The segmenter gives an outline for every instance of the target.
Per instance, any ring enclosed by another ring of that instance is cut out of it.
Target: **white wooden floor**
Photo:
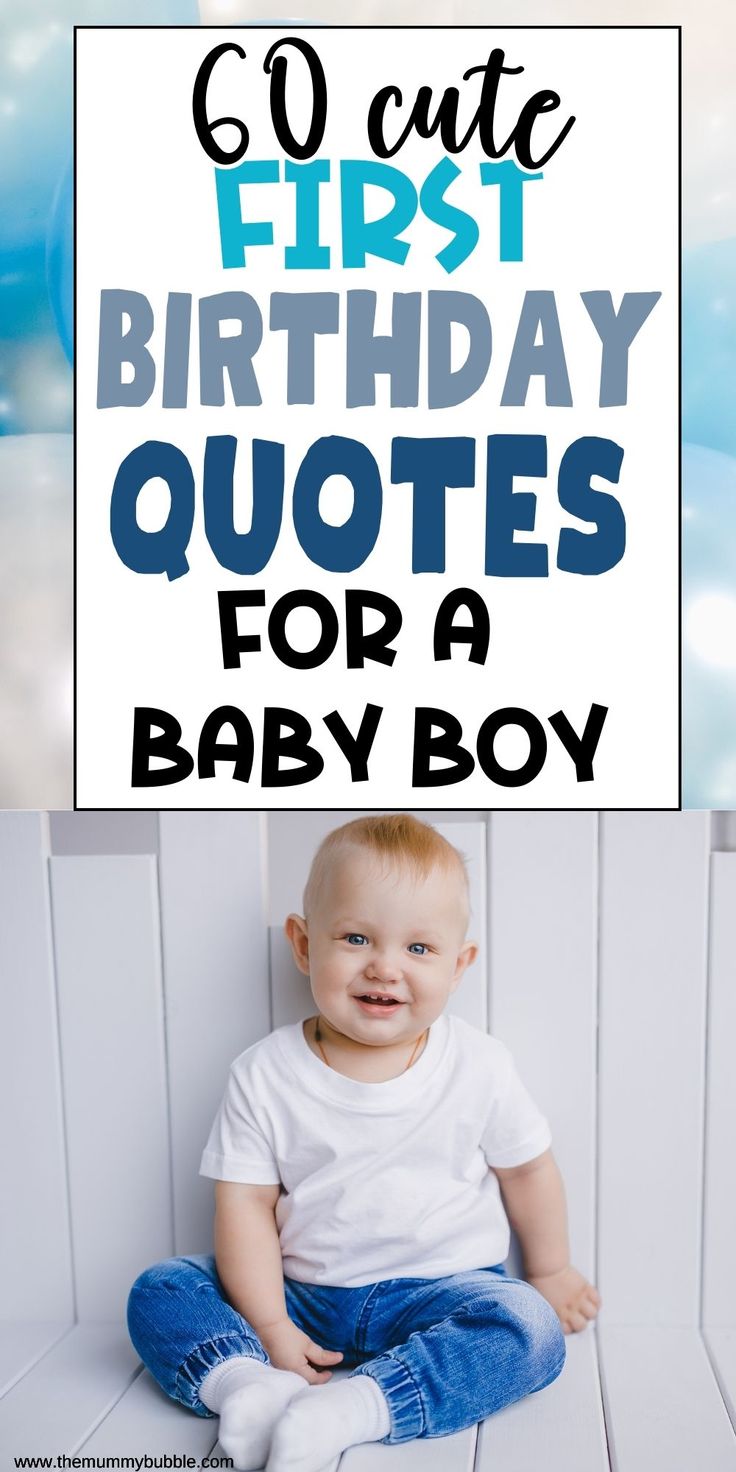
[[[340,1472],[529,1472],[540,1467],[556,1472],[680,1472],[735,1472],[736,1436],[726,1405],[736,1406],[736,1331],[710,1331],[708,1345],[696,1329],[612,1327],[568,1338],[568,1364],[556,1383],[475,1427],[450,1438],[414,1442],[401,1447],[363,1446],[344,1454]],[[82,1455],[104,1466],[104,1458],[185,1455],[196,1458],[224,1456],[216,1441],[216,1422],[199,1418],[169,1400],[139,1363],[121,1324],[61,1325],[0,1325],[0,1447],[3,1472],[10,1472],[15,1457]]]

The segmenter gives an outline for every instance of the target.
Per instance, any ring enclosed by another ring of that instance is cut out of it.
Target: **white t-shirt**
[[[509,1229],[492,1166],[515,1166],[539,1156],[550,1144],[550,1129],[518,1077],[510,1053],[502,1043],[457,1018],[443,1015],[432,1025],[424,1052],[408,1071],[389,1081],[372,1083],[353,1080],[331,1069],[309,1049],[300,1023],[280,1028],[241,1054],[231,1066],[227,1088],[201,1159],[200,1174],[234,1182],[283,1185],[276,1212],[285,1275],[297,1281],[351,1287],[397,1277],[439,1277],[503,1262],[509,1249]]]

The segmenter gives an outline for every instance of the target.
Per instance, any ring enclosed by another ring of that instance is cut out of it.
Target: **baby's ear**
[[[457,987],[465,971],[476,959],[478,952],[478,945],[473,942],[467,942],[462,946],[458,955],[455,973],[453,979],[452,988],[453,992]]]
[[[305,975],[309,975],[309,952],[308,929],[307,921],[303,916],[293,913],[288,916],[285,923],[284,929],[291,946],[296,965]]]

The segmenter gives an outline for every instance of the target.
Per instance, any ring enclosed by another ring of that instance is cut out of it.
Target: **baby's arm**
[[[547,1150],[535,1159],[517,1167],[494,1170],[499,1180],[506,1211],[519,1239],[528,1280],[554,1307],[566,1332],[581,1330],[595,1317],[600,1306],[600,1298],[595,1288],[570,1264],[565,1196],[561,1176],[551,1151]]]
[[[343,1355],[318,1346],[289,1319],[285,1303],[282,1260],[274,1211],[281,1187],[217,1181],[215,1185],[216,1210],[215,1221],[215,1256],[218,1273],[229,1302],[254,1328],[274,1367],[296,1372],[311,1384],[321,1384],[330,1379],[331,1371],[314,1367],[337,1364]]]

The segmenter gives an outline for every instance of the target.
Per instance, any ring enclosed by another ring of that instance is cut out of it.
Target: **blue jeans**
[[[421,1437],[440,1437],[468,1427],[508,1404],[549,1384],[559,1374],[565,1359],[564,1337],[556,1315],[544,1298],[525,1282],[508,1277],[502,1265],[436,1279],[398,1278],[354,1288],[312,1285],[285,1278],[286,1307],[291,1321],[323,1348],[344,1352],[340,1367],[374,1377],[387,1400],[392,1430],[383,1440],[391,1445]],[[139,1356],[166,1393],[204,1418],[213,1414],[200,1400],[197,1391],[212,1367],[229,1357],[246,1355],[268,1363],[268,1356],[251,1326],[226,1300],[213,1255],[170,1258],[146,1270],[134,1283],[128,1302],[128,1329]]]

